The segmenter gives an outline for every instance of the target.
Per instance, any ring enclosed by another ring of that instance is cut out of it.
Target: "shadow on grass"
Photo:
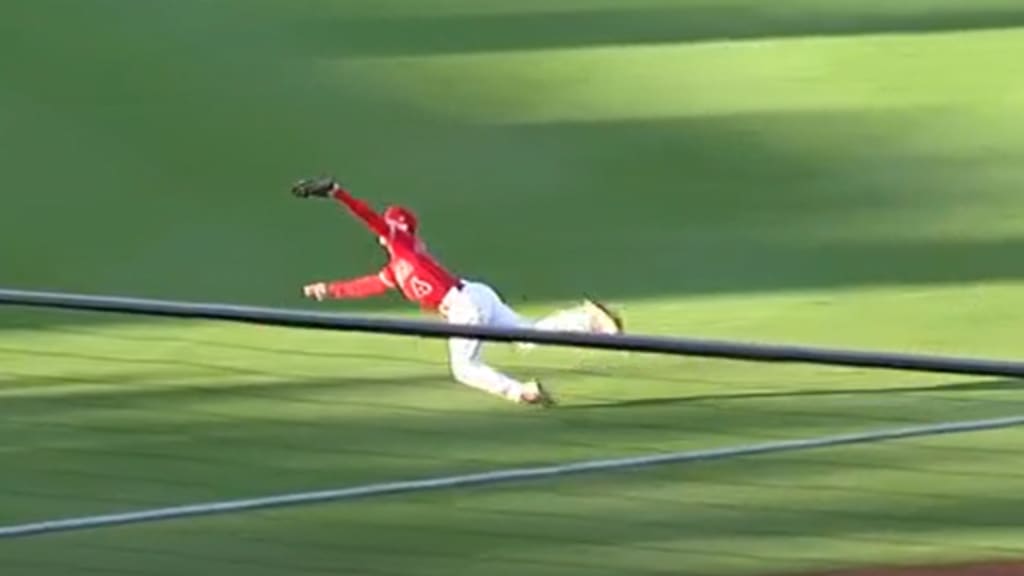
[[[621,410],[523,410],[460,386],[433,372],[378,379],[352,376],[246,382],[244,372],[211,385],[177,387],[174,376],[139,372],[140,382],[130,382],[131,373],[109,375],[123,390],[3,398],[0,410],[0,465],[5,471],[0,492],[6,522],[250,496],[558,462],[745,444],[753,441],[814,436],[915,422],[961,419],[1014,410],[1015,404],[950,403],[927,397],[913,402],[893,402],[889,390],[835,391],[878,396],[867,412],[862,404],[820,403],[827,390],[778,393],[779,402],[759,402],[769,395],[737,395],[727,409],[691,401],[652,411],[650,405],[624,403]],[[322,554],[355,571],[360,562],[383,553],[380,543],[411,553],[422,546],[434,552],[423,558],[461,567],[466,550],[491,556],[540,538],[553,561],[573,564],[571,557],[554,553],[571,546],[603,546],[695,562],[717,555],[688,539],[813,537],[860,544],[932,541],[949,522],[989,530],[1018,527],[1019,511],[1013,504],[1022,476],[1010,466],[1020,454],[1015,447],[983,442],[974,446],[932,444],[911,449],[867,447],[678,466],[631,474],[608,474],[521,485],[504,501],[496,491],[480,487],[441,495],[390,499],[380,513],[328,515],[326,506],[315,512],[275,513],[271,533],[289,525],[281,542],[296,541],[292,549]],[[237,516],[246,526],[190,532],[233,543],[239,551],[256,544],[249,538],[266,515]],[[955,382],[921,389],[939,391],[999,391],[1014,386],[1009,381]],[[26,390],[58,383],[55,379],[13,375],[13,386]],[[834,485],[839,473],[864,476],[859,484]],[[985,490],[963,491],[970,478],[984,479]],[[406,399],[398,391],[408,386],[419,393]],[[674,484],[684,492],[665,493]],[[898,483],[878,479],[890,474]]]
[[[574,10],[495,14],[443,15],[329,18],[320,16],[303,21],[302,38],[295,41],[311,45],[318,55],[347,56],[419,56],[432,54],[554,49],[756,39],[945,32],[1015,28],[1024,24],[1024,9],[1005,5],[988,7],[981,1],[967,7],[946,8],[891,6],[861,2],[843,5],[779,2],[769,5],[753,0],[740,3],[696,3],[675,7],[648,7],[589,10],[581,7]]]
[[[1024,390],[1024,380],[1010,379],[999,379],[988,381],[959,382],[935,385],[901,386],[878,388],[859,388],[837,387],[825,389],[806,389],[759,392],[740,392],[732,394],[709,394],[637,399],[603,403],[591,403],[584,405],[567,406],[563,409],[631,408],[648,407],[662,407],[697,402],[741,401],[759,399],[777,399],[813,397],[872,396],[883,398],[888,395],[903,394],[947,392],[979,392],[1020,391]]]
[[[726,558],[747,558],[766,566],[809,558],[777,545],[778,539],[803,538],[843,546],[815,548],[821,559],[842,560],[850,546],[920,546],[925,542],[982,551],[989,549],[982,541],[948,542],[950,526],[992,534],[1018,529],[1020,473],[1012,468],[1020,453],[1005,453],[1000,465],[992,465],[992,455],[977,450],[905,449],[899,443],[826,452],[793,454],[669,467],[628,474],[604,474],[494,488],[478,487],[438,493],[235,516],[220,522],[191,520],[174,536],[174,549],[180,553],[216,541],[203,557],[203,566],[277,546],[313,563],[333,559],[335,568],[358,573],[363,565],[380,567],[385,558],[401,557],[441,573],[464,572],[473,557],[487,556],[490,569],[505,562],[521,573],[554,568],[599,574],[593,555],[573,552],[610,547],[633,563],[658,559],[666,565],[698,566]],[[433,429],[434,435],[417,428],[382,434],[366,422],[335,421],[321,429],[267,428],[265,422],[239,420],[229,435],[231,423],[196,425],[192,443],[170,450],[141,433],[105,456],[91,452],[51,452],[43,445],[34,458],[10,469],[5,483],[23,504],[64,489],[87,503],[93,494],[105,499],[101,513],[150,504],[237,497],[273,490],[337,487],[357,482],[451,473],[504,464],[558,458],[550,443],[550,424],[534,418],[516,425],[503,420],[486,423],[436,417],[419,422]],[[155,527],[152,543],[144,532],[133,532],[133,545],[161,549],[170,540]],[[778,433],[793,428],[793,421],[761,415],[761,425]],[[597,441],[593,453],[630,452],[628,436],[625,444]],[[49,457],[55,469],[32,485],[23,484]],[[718,439],[727,442],[727,431],[740,415],[718,417]],[[81,538],[118,538],[119,529],[109,529]],[[402,420],[381,413],[383,431]],[[98,475],[60,475],[61,466]],[[46,537],[25,541],[23,551],[48,541]],[[61,558],[73,563],[79,548],[71,547]],[[735,546],[738,540],[767,542],[765,546]],[[984,484],[970,489],[972,473]],[[109,499],[112,492],[124,495],[124,503]],[[370,442],[381,452],[365,451]],[[470,453],[478,460],[459,460]]]
[[[446,369],[448,364],[447,357],[442,356],[437,360],[428,360],[406,355],[374,353],[370,352],[355,352],[349,349],[314,349],[302,348],[294,345],[288,346],[268,344],[252,344],[223,339],[173,335],[155,332],[147,334],[125,334],[93,329],[87,326],[69,325],[61,325],[48,328],[49,333],[61,335],[84,337],[108,342],[114,350],[117,343],[126,343],[137,344],[141,342],[154,345],[182,345],[195,346],[205,350],[214,350],[275,355],[297,358],[349,360],[354,361],[372,361],[394,365],[418,365]],[[134,358],[114,355],[113,362],[134,363]],[[20,349],[21,354],[32,354],[36,349]],[[42,354],[53,353],[61,355],[61,351],[43,351]],[[95,360],[103,361],[105,357],[93,354]],[[173,365],[175,361],[171,360],[167,362]],[[0,352],[5,350],[0,345]]]
[[[499,449],[503,442],[530,445],[546,437],[559,439],[553,446],[602,447],[603,443],[674,442],[679,439],[763,437],[794,433],[931,421],[966,419],[979,415],[1012,413],[1019,405],[1001,397],[998,402],[984,395],[959,398],[956,393],[1016,390],[1014,381],[976,381],[876,389],[829,389],[684,396],[598,404],[568,404],[548,411],[518,406],[453,381],[445,369],[404,375],[373,376],[349,374],[316,378],[265,371],[225,372],[221,366],[182,364],[181,368],[203,368],[204,374],[174,374],[171,361],[162,364],[169,372],[121,372],[82,378],[5,372],[3,408],[10,413],[12,423],[40,423],[58,430],[80,428],[113,434],[150,426],[163,431],[183,420],[190,434],[209,427],[237,440],[260,438],[270,446],[281,446],[280,440],[290,436],[319,438],[317,444],[330,443],[329,438],[345,438],[344,447],[403,445],[402,437],[434,438],[452,456],[465,449],[478,454],[477,445]],[[879,400],[871,411],[821,398],[863,395]],[[541,376],[592,377],[594,373],[554,368],[538,368],[533,371]],[[946,395],[921,396],[919,403],[899,394],[950,392]],[[646,410],[653,407],[669,407],[673,410]],[[774,398],[781,402],[756,402]]]
[[[1008,493],[997,495],[976,493],[956,498],[900,498],[890,495],[817,492],[804,484],[815,472],[790,463],[796,473],[788,490],[766,490],[762,497],[729,488],[729,478],[766,472],[771,477],[772,463],[762,461],[743,466],[709,466],[710,473],[680,472],[671,476],[682,486],[675,498],[643,499],[643,482],[637,482],[626,496],[621,492],[631,481],[610,482],[605,490],[580,489],[574,498],[569,489],[554,492],[531,489],[518,491],[521,507],[510,505],[488,508],[485,496],[480,509],[473,509],[474,495],[459,497],[463,506],[442,519],[439,505],[433,517],[406,515],[404,523],[366,521],[366,532],[358,531],[357,524],[334,515],[316,527],[327,533],[327,525],[361,539],[366,557],[378,552],[372,543],[390,538],[411,542],[415,530],[428,532],[432,551],[451,551],[453,540],[481,554],[499,558],[520,547],[532,550],[516,573],[547,573],[554,569],[571,574],[666,573],[640,568],[648,561],[664,568],[682,565],[696,571],[709,564],[728,565],[743,559],[758,567],[753,574],[778,565],[843,562],[843,552],[852,548],[917,547],[930,543],[982,555],[994,554],[999,546],[988,546],[981,540],[946,541],[950,524],[964,530],[983,529],[1013,533],[1017,528],[1005,506],[1013,507]],[[584,549],[597,551],[609,547],[630,560],[619,561],[565,551]],[[725,481],[716,494],[684,488],[698,478],[712,483],[716,478]],[[813,550],[798,550],[771,542],[810,538],[818,544]],[[468,566],[467,561],[449,558],[449,566]],[[427,553],[423,562],[445,561]],[[548,510],[541,511],[529,501],[544,503]],[[358,548],[348,551],[359,559]],[[419,547],[408,544],[410,553]],[[503,561],[518,564],[518,558]],[[423,529],[434,524],[436,531]]]
[[[19,387],[24,387],[26,378],[35,383],[123,383],[129,387],[140,381],[164,378],[183,368],[182,381],[226,376],[305,379],[300,372],[246,368],[244,359],[232,358],[230,352],[239,352],[337,362],[337,377],[315,379],[326,387],[351,385],[364,381],[387,382],[392,376],[348,376],[348,370],[362,369],[366,362],[382,367],[415,366],[420,370],[417,374],[395,378],[408,382],[453,381],[445,350],[439,346],[437,358],[432,360],[410,355],[351,351],[347,349],[313,350],[291,346],[242,343],[209,338],[155,334],[136,336],[97,331],[81,326],[59,326],[48,329],[58,334],[88,337],[101,341],[180,345],[225,352],[224,361],[201,361],[160,357],[146,358],[137,355],[90,353],[39,348],[0,346],[0,353],[41,359],[82,360],[113,367],[153,367],[149,372],[115,372],[109,375],[80,377],[15,375],[7,370],[9,378],[17,377]],[[709,378],[689,371],[674,376],[672,367],[659,366],[654,369],[644,369],[632,363],[566,366],[563,362],[536,362],[527,356],[514,357],[513,365],[489,359],[493,366],[523,378],[537,378],[543,381],[562,381],[583,378],[602,380],[627,380],[636,384],[649,383],[677,384],[684,389],[687,385],[718,386],[728,390],[730,383],[726,377]],[[843,386],[815,389],[788,389],[763,392],[744,392],[679,396],[566,406],[562,409],[641,406],[688,402],[812,396],[875,395],[921,392],[966,391],[986,392],[1019,390],[1024,385],[1024,381],[1012,379],[975,380],[934,385],[889,385],[885,387],[854,388]],[[487,343],[484,350],[513,349],[511,345],[500,343]],[[680,356],[680,366],[689,359]],[[878,376],[884,381],[894,376]],[[905,380],[914,376],[901,376]]]

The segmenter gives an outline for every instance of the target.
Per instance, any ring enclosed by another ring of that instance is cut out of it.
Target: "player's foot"
[[[538,381],[532,381],[525,384],[519,398],[519,403],[544,406],[552,406],[556,402]]]
[[[607,334],[618,334],[623,332],[623,321],[621,316],[606,306],[594,300],[588,299],[584,303],[584,307],[592,321],[595,331]]]

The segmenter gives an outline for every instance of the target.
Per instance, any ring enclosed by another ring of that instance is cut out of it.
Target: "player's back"
[[[392,275],[395,283],[402,293],[409,299],[420,303],[429,308],[436,308],[451,289],[461,283],[458,277],[449,271],[432,256],[422,240],[409,234],[400,232],[391,237],[387,245],[390,258],[388,269]]]

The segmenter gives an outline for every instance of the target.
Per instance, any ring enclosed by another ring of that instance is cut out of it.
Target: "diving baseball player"
[[[581,331],[612,334],[622,333],[623,325],[619,315],[597,302],[587,299],[578,307],[562,310],[534,322],[521,317],[487,284],[462,278],[452,273],[432,257],[418,233],[418,220],[413,212],[401,206],[389,206],[380,215],[364,201],[355,197],[332,178],[299,180],[290,190],[299,198],[336,199],[368,227],[388,253],[389,261],[376,273],[350,279],[316,282],[303,287],[304,296],[318,300],[364,298],[378,295],[395,288],[408,300],[454,324],[500,326],[561,331]],[[457,381],[517,403],[551,405],[553,400],[538,380],[520,382],[487,365],[482,359],[482,340],[452,337],[449,341],[449,361],[452,374]]]

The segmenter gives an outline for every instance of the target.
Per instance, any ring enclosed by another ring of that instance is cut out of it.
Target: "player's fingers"
[[[326,295],[327,291],[325,283],[318,283],[307,286],[303,289],[307,297],[311,297],[319,301],[324,299]]]

